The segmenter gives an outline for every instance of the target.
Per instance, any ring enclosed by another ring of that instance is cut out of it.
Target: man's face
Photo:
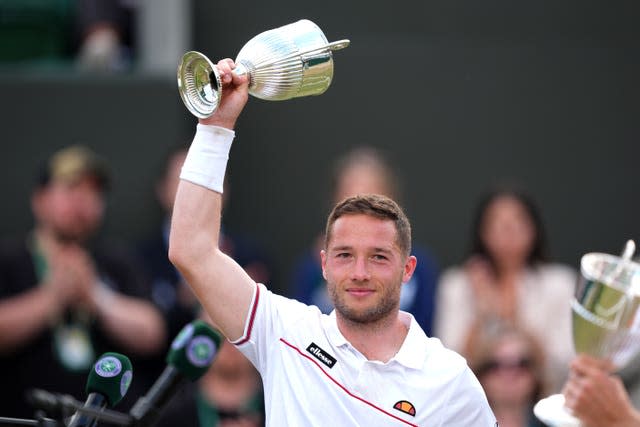
[[[361,214],[343,216],[337,219],[333,225],[330,238],[326,250],[322,252],[322,261],[323,275],[327,281],[328,291],[337,312],[346,319],[358,323],[368,323],[380,320],[396,312],[399,306],[401,284],[409,280],[415,268],[416,260],[413,256],[408,257],[402,253],[397,242],[397,232],[392,221],[379,219]]]
[[[84,241],[95,232],[101,223],[105,205],[103,195],[95,180],[90,177],[83,177],[71,182],[57,181],[52,182],[45,188],[38,191],[34,198],[34,211],[37,221],[47,227],[62,240],[73,241]]]

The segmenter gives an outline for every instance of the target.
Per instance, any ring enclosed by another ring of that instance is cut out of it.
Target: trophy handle
[[[343,49],[349,46],[350,44],[350,40],[346,39],[342,39],[344,40],[341,40],[329,43],[327,46],[331,51],[334,51]]]

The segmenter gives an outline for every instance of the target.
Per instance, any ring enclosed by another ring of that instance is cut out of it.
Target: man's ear
[[[326,280],[327,280],[325,267],[326,263],[326,259],[327,255],[325,250],[321,250],[320,254],[321,258],[322,275],[326,282]]]
[[[405,263],[403,276],[402,283],[407,283],[411,278],[415,270],[417,264],[417,260],[415,256],[412,255],[408,257]]]

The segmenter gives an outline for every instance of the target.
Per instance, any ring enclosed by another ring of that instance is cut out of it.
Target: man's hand
[[[58,245],[55,251],[50,251],[47,255],[48,270],[44,282],[43,288],[51,293],[59,311],[63,310],[67,307],[74,304],[80,297],[81,290],[79,286],[78,276],[76,270],[74,257],[70,250],[64,245]]]
[[[216,66],[222,82],[222,95],[216,110],[213,115],[205,119],[199,119],[199,123],[207,125],[214,125],[230,129],[234,128],[237,119],[245,105],[248,99],[248,86],[249,80],[247,75],[239,76],[231,71],[236,67],[234,61],[227,58],[218,62]]]
[[[75,306],[79,308],[87,309],[92,312],[96,311],[95,302],[95,296],[98,282],[98,278],[93,260],[87,251],[83,248],[75,244],[67,244],[58,246],[57,251],[49,256],[49,262],[51,266],[51,270],[47,284],[57,293],[61,304],[68,306]]]

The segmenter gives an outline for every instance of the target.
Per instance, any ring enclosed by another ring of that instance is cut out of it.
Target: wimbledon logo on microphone
[[[198,367],[204,367],[210,364],[216,352],[216,346],[212,339],[207,336],[201,335],[202,336],[197,336],[192,339],[188,346],[187,355],[188,360],[194,365]]]
[[[94,369],[97,374],[102,377],[108,378],[117,376],[122,370],[122,365],[120,361],[116,358],[112,356],[108,356],[98,360],[95,365]]]

